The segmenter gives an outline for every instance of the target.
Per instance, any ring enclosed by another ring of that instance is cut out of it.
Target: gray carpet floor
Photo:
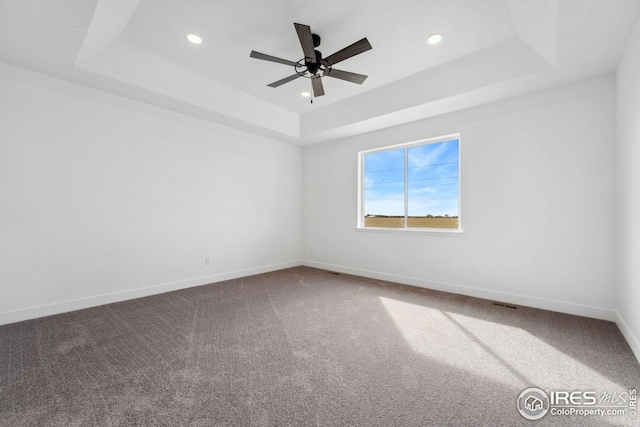
[[[490,301],[302,267],[284,270],[38,319],[0,326],[0,426],[103,426],[136,425],[195,426],[527,426],[571,425],[580,426],[639,425],[628,416],[583,417],[547,415],[537,422],[524,419],[515,407],[522,390],[533,386],[546,390],[591,390],[619,398],[631,388],[640,389],[640,366],[614,323],[523,307],[515,309],[493,305]]]

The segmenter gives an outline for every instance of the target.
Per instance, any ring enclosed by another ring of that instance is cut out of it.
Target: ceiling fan
[[[321,43],[321,37],[311,32],[310,26],[294,23],[305,57],[296,62],[279,58],[254,51],[251,52],[250,57],[263,60],[294,66],[295,74],[267,85],[271,87],[277,87],[301,77],[310,78],[312,83],[313,95],[317,97],[325,94],[321,77],[327,77],[336,78],[354,83],[362,84],[368,76],[336,69],[332,65],[364,52],[373,48],[366,37],[346,47],[323,59],[321,51],[315,50]]]

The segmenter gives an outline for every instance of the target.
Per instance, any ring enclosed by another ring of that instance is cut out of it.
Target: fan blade
[[[368,50],[373,49],[366,37],[349,46],[333,54],[326,58],[324,62],[326,66],[330,66],[346,59],[364,52]]]
[[[252,51],[250,55],[250,57],[263,60],[279,63],[296,67],[297,63],[283,59],[261,53],[260,52]]]
[[[310,80],[312,80],[312,84],[314,97],[317,97],[322,96],[325,94],[321,78],[319,77],[315,77]]]
[[[316,57],[312,34],[309,26],[301,24],[294,23],[302,48],[306,60],[311,63],[317,63]]]
[[[277,87],[301,77],[301,75],[299,74],[295,74],[291,76],[290,76],[275,82],[268,85],[270,87]]]
[[[339,70],[335,69],[331,69],[331,70],[326,76],[343,80],[348,81],[353,83],[362,84],[366,80],[368,76],[360,74]]]

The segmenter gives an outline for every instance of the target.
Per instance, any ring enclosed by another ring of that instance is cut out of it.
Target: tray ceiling
[[[384,128],[584,78],[614,71],[640,12],[640,2],[633,0],[429,0],[408,0],[401,3],[368,0],[305,2],[294,0],[205,1],[201,0],[4,0],[0,5],[0,61],[186,114],[288,142],[305,145]],[[299,94],[310,89],[310,80],[301,78],[274,89],[266,85],[294,73],[293,67],[249,58],[251,49],[297,62],[303,55],[292,23],[304,23],[323,38],[319,49],[326,56],[366,36],[374,49],[340,63],[340,69],[370,76],[362,85],[324,77],[326,95],[310,101]],[[432,33],[443,33],[444,41],[434,46],[425,42]],[[204,42],[196,46],[185,39],[188,33],[198,34]]]

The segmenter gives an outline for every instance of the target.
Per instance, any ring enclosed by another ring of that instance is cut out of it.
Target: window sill
[[[432,235],[445,236],[450,236],[461,237],[463,233],[462,229],[447,229],[413,228],[393,228],[371,227],[357,227],[355,231],[362,232],[387,233],[412,234]]]

